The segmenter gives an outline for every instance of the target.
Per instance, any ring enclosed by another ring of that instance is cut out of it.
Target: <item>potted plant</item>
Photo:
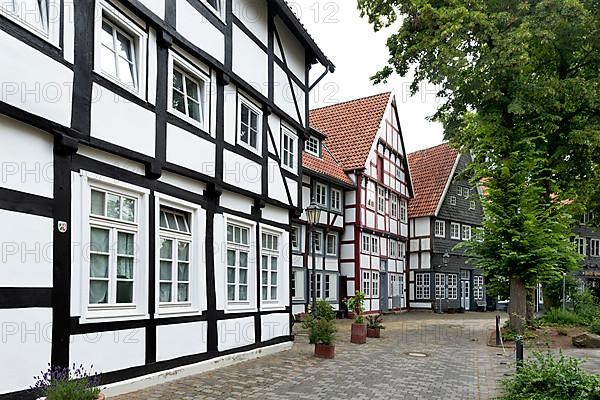
[[[364,309],[364,304],[365,296],[363,292],[357,291],[354,297],[352,297],[346,300],[346,304],[349,310],[353,310],[356,315],[353,322],[351,329],[351,342],[357,344],[362,344],[366,343],[367,331],[367,325],[365,324],[363,315]]]
[[[314,355],[319,358],[331,359],[334,358],[335,352],[335,346],[333,343],[334,337],[337,330],[334,320],[321,319],[318,319],[314,325],[315,346],[314,351]]]
[[[38,400],[104,400],[105,396],[101,392],[99,387],[100,379],[99,375],[88,373],[81,364],[78,368],[74,364],[72,368],[64,367],[52,367],[46,372],[42,371],[42,375],[34,378],[37,382],[31,389],[39,396]]]
[[[381,330],[385,328],[382,323],[383,319],[382,314],[372,315],[367,317],[367,337],[372,338],[380,338]]]
[[[317,301],[316,306],[314,312],[309,312],[308,314],[304,314],[302,325],[303,328],[309,330],[309,344],[317,344],[316,325],[320,319],[331,321],[335,321],[336,314],[333,308],[327,301],[321,299]]]
[[[347,319],[353,319],[357,316],[356,315],[353,308],[350,308],[349,305],[348,305],[352,298],[346,298],[344,299],[343,300],[344,305],[345,303],[347,309],[345,314]]]

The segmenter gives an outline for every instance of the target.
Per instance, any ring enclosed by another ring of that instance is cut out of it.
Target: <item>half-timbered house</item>
[[[366,312],[385,311],[406,307],[405,294],[405,259],[408,230],[407,202],[412,196],[412,188],[400,124],[396,96],[390,92],[316,109],[310,112],[310,125],[326,135],[325,144],[333,156],[342,166],[356,188],[346,191],[344,202],[344,231],[341,239],[340,266],[340,297],[353,296],[356,290],[366,293]]]
[[[304,204],[301,153],[308,131],[309,69],[319,62],[326,71],[334,68],[283,0],[17,0],[0,2],[0,81],[0,166],[0,240],[3,260],[0,264],[0,320],[3,329],[0,344],[0,399],[29,398],[33,377],[48,366],[85,365],[102,374],[102,384],[151,381],[208,367],[235,354],[239,358],[282,349],[290,344],[291,276],[290,219],[299,215]],[[177,368],[178,374],[162,373]]]
[[[460,154],[446,143],[409,154],[408,159],[413,182],[414,196],[409,205],[408,211],[410,227],[409,266],[409,308],[414,309],[425,308],[445,311],[449,309],[473,310],[478,307],[485,308],[485,297],[484,278],[482,272],[467,262],[463,248],[457,248],[458,244],[471,239],[473,230],[482,224],[482,211],[479,189],[470,184],[461,174],[471,160],[470,154]]]
[[[293,220],[291,235],[291,244],[293,255],[293,265],[291,290],[294,314],[306,312],[313,296],[312,283],[313,263],[311,239],[315,241],[315,281],[317,298],[327,300],[337,311],[345,294],[340,292],[340,242],[344,228],[344,203],[346,190],[354,190],[354,185],[325,144],[325,135],[311,128],[311,133],[305,144],[302,156],[303,174],[303,191],[302,198],[304,211],[313,200],[321,210],[320,219],[314,227],[308,226],[305,212],[299,219]]]

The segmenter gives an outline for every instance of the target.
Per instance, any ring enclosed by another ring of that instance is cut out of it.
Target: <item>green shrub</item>
[[[328,320],[335,320],[336,316],[336,313],[332,306],[326,301],[322,299],[321,299],[316,302],[316,314],[317,318],[320,318]]]
[[[367,327],[370,329],[377,329],[377,328],[381,329],[385,329],[384,325],[382,324],[383,322],[383,317],[381,313],[373,315],[367,316]]]
[[[558,308],[553,308],[547,311],[546,311],[542,318],[543,323],[564,326],[568,326],[581,325],[585,324],[584,320],[577,314],[575,312],[567,310],[564,311]]]
[[[578,292],[573,295],[573,305],[574,311],[581,319],[583,323],[587,325],[591,323],[595,319],[600,317],[600,305],[594,295],[588,290]]]
[[[315,343],[318,344],[330,345],[333,344],[334,339],[337,328],[334,320],[317,319],[316,324],[314,326],[314,331]]]
[[[595,318],[589,326],[590,333],[591,332],[595,334],[600,335],[600,318]]]
[[[600,377],[586,373],[579,367],[580,361],[574,358],[564,357],[562,353],[556,359],[550,354],[534,353],[532,357],[524,362],[523,366],[510,378],[502,381],[503,393],[502,400],[600,400]]]
[[[32,388],[35,394],[42,397],[46,397],[47,400],[96,400],[101,391],[98,387],[100,380],[99,376],[88,373],[82,365],[77,368],[74,364],[71,369],[60,367],[53,367],[44,373],[42,370],[42,375],[34,377],[36,383]]]
[[[356,315],[355,319],[355,323],[360,324],[364,323],[364,319],[363,315],[364,309],[365,294],[361,291],[357,291],[354,297],[351,297],[345,300],[348,310],[354,312]]]
[[[336,330],[335,321],[336,314],[334,309],[326,300],[321,299],[316,302],[315,312],[316,310],[316,317],[312,314],[306,314],[302,323],[302,327],[309,330],[309,343],[313,344],[318,343],[329,344],[322,341],[327,339],[331,329]],[[331,323],[329,325],[323,324],[323,320]]]

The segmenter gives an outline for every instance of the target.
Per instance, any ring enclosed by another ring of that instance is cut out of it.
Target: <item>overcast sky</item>
[[[410,79],[394,76],[387,83],[374,86],[368,78],[384,66],[389,56],[385,42],[391,31],[387,30],[375,33],[366,18],[361,19],[356,6],[356,0],[288,0],[289,5],[298,15],[319,46],[336,66],[336,72],[325,77],[311,95],[311,108],[379,93],[394,89],[398,95],[399,111],[406,149],[410,152],[439,144],[443,138],[443,131],[441,125],[429,122],[426,118],[435,112],[437,105],[433,88],[425,86],[420,93],[411,98],[409,88]],[[317,76],[323,71],[322,66],[315,66],[313,74]]]

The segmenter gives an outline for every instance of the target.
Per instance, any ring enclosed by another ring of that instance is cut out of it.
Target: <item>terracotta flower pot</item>
[[[315,344],[315,346],[314,353],[315,357],[327,359],[333,359],[335,354],[335,345]]]
[[[372,338],[380,338],[381,330],[381,328],[367,328],[367,337]]]
[[[363,323],[364,324],[361,324],[353,323],[351,329],[351,342],[357,344],[362,344],[366,343],[367,333],[367,325]]]
[[[355,312],[348,311],[346,314],[346,318],[349,319],[354,319],[356,316]]]

